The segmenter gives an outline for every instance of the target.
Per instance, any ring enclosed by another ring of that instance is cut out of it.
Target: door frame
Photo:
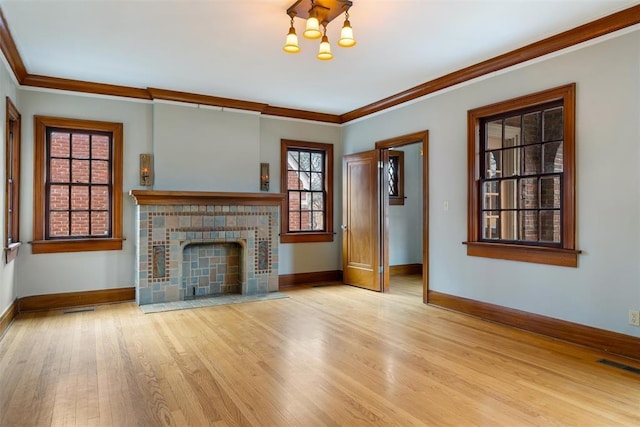
[[[425,130],[393,138],[377,141],[374,148],[379,151],[379,158],[385,160],[383,178],[380,183],[381,187],[381,194],[386,193],[387,183],[387,167],[388,149],[417,143],[421,143],[421,149],[423,162],[422,191],[423,202],[422,217],[423,234],[422,238],[423,242],[423,252],[422,256],[423,268],[422,274],[423,290],[423,302],[428,304],[429,284],[429,197],[428,160],[429,131]],[[386,203],[381,203],[380,218],[381,233],[380,246],[380,252],[382,255],[382,262],[384,274],[382,278],[383,284],[382,288],[384,293],[389,291],[389,242],[388,217],[387,206],[388,196],[383,199]]]

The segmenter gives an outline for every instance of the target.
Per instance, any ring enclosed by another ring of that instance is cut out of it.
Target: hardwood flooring
[[[599,358],[607,358],[640,368],[640,362],[627,360],[421,304],[421,291],[407,281],[391,287],[391,293],[382,294],[341,285],[287,289],[288,299],[151,314],[145,315],[132,303],[97,306],[94,311],[64,314],[60,311],[20,314],[0,342],[0,426],[91,425],[135,426],[174,425],[251,425],[256,426],[389,425],[578,425],[585,426],[640,425],[640,375],[597,363]]]

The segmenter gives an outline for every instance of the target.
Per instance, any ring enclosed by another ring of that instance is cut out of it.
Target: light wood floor
[[[385,295],[346,286],[310,287],[288,291],[288,299],[144,315],[132,302],[98,307],[94,311],[70,314],[55,312],[20,315],[0,342],[0,425],[113,425],[117,426],[190,425],[318,426],[323,425],[483,425],[487,426],[556,425],[604,426],[617,425],[640,425],[640,375],[595,363],[602,356],[640,368],[640,364],[421,304],[420,289],[402,280]]]

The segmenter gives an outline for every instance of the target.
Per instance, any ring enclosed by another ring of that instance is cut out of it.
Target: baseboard
[[[300,273],[284,275],[279,275],[279,287],[280,289],[313,283],[324,282],[342,282],[342,270],[335,270],[333,271],[326,271],[306,273]]]
[[[5,311],[0,317],[0,339],[4,333],[8,328],[11,323],[18,313],[18,301],[16,298],[9,307]]]
[[[407,275],[422,274],[422,264],[405,264],[403,265],[397,265],[389,266],[389,271],[391,276],[396,275]]]
[[[428,304],[471,315],[482,319],[499,323],[558,339],[602,351],[634,359],[640,360],[640,338],[557,319],[469,299],[433,291],[428,291]]]
[[[100,304],[112,303],[129,301],[135,299],[135,287],[126,287],[128,288],[107,289],[101,290],[77,292],[54,294],[41,295],[24,297],[19,299],[18,306],[19,312],[36,311],[66,308]]]

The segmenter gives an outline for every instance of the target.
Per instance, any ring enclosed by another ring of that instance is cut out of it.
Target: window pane
[[[311,193],[303,192],[305,193],[300,193],[300,204],[301,210],[310,210],[311,208]]]
[[[109,206],[108,187],[104,186],[92,186],[91,191],[91,210],[108,210]]]
[[[310,153],[308,152],[300,152],[300,160],[299,169],[302,171],[310,171],[311,167]]]
[[[539,240],[547,242],[560,243],[561,230],[560,223],[560,211],[556,210],[541,210],[540,213],[540,222],[541,236]]]
[[[520,209],[538,209],[538,178],[526,178],[520,180]]]
[[[550,177],[542,177],[540,180],[540,207],[543,208],[560,209],[560,176],[552,176]]]
[[[389,196],[399,196],[398,185],[398,166],[399,158],[396,156],[389,156],[389,172],[388,176],[389,190]]]
[[[53,237],[63,237],[69,235],[69,212],[65,211],[51,211],[49,214],[49,235]]]
[[[564,108],[560,107],[544,111],[543,116],[543,141],[550,141],[559,140],[563,139],[563,109]]]
[[[516,116],[505,119],[504,128],[504,147],[513,147],[521,145],[521,115]]]
[[[287,160],[288,166],[288,170],[298,170],[299,168],[299,153],[296,151],[288,151]]]
[[[288,171],[287,188],[289,190],[298,190],[300,187],[300,181],[298,177],[298,173],[294,171]]]
[[[108,212],[91,212],[91,235],[96,236],[108,236]]]
[[[310,190],[311,188],[311,183],[310,172],[306,172],[302,171],[298,174],[300,188],[304,190]]]
[[[289,210],[292,211],[299,211],[300,209],[300,193],[298,192],[293,191],[289,192]]]
[[[299,231],[301,230],[300,225],[300,212],[298,211],[292,212],[294,211],[290,211],[289,214],[289,231]]]
[[[501,181],[501,193],[500,195],[501,209],[516,209],[518,200],[517,184],[517,180],[513,179],[514,180],[507,180]]]
[[[532,145],[524,147],[524,168],[523,175],[540,174],[541,145]]]
[[[51,157],[70,157],[70,133],[55,132],[51,132],[50,138],[51,150]]]
[[[89,210],[89,188],[86,186],[73,186],[71,189],[71,210]]]
[[[482,213],[483,229],[482,234],[484,239],[495,239],[499,238],[498,225],[498,221],[500,216],[498,211],[490,211]]]
[[[300,214],[300,230],[305,231],[309,231],[313,230],[312,225],[312,212],[310,211],[302,211]]]
[[[315,210],[319,210],[323,211],[324,209],[324,194],[320,192],[314,192],[316,193],[312,193],[312,209]]]
[[[323,178],[323,174],[314,172],[315,173],[311,173],[311,190],[316,191],[322,191],[324,188]]]
[[[89,235],[89,213],[85,211],[80,212],[71,212],[71,236],[84,236]]]
[[[521,151],[519,147],[514,149],[508,149],[503,151],[502,166],[502,176],[507,177],[520,175],[520,157]]]
[[[502,211],[501,214],[501,234],[500,238],[506,240],[517,240],[518,234],[517,211]]]
[[[544,162],[544,173],[548,173],[563,172],[563,145],[561,140],[557,142],[552,142],[543,144]]]
[[[90,156],[89,134],[73,134],[71,143],[72,149],[71,157],[79,159],[88,159]]]
[[[498,188],[499,183],[496,181],[491,181],[489,182],[484,182],[482,186],[483,196],[483,209],[495,209],[499,208],[498,203],[498,199],[499,195]]]
[[[109,165],[107,161],[97,160],[93,160],[91,163],[91,183],[102,183],[106,184],[109,183]]]
[[[538,211],[520,211],[520,231],[521,229],[520,239],[526,241],[538,241]]]
[[[496,151],[494,152],[490,152],[486,154],[486,159],[485,163],[486,169],[485,174],[485,178],[494,178],[502,176],[502,151]]]
[[[312,153],[311,156],[311,170],[314,171],[320,172],[324,172],[324,167],[323,163],[324,155],[321,153]]]
[[[89,160],[77,160],[73,159],[72,162],[72,175],[71,179],[73,183],[89,183]]]
[[[524,144],[535,144],[541,142],[541,129],[540,122],[541,112],[535,112],[533,113],[523,115],[523,134]]]
[[[69,210],[69,187],[64,185],[53,185],[50,187],[49,202],[49,210]]]
[[[110,145],[109,137],[102,135],[92,135],[92,150],[91,157],[94,159],[100,159],[107,160],[109,159]]]
[[[502,148],[502,120],[496,120],[486,124],[485,131],[486,138],[485,147],[486,150],[491,150],[498,149]]]
[[[312,229],[315,231],[323,231],[325,227],[324,226],[324,213],[322,212],[313,212],[313,222]]]
[[[64,182],[66,183],[70,181],[69,171],[70,171],[70,163],[68,159],[51,159],[50,164],[51,169],[50,174],[51,178],[51,182]]]

